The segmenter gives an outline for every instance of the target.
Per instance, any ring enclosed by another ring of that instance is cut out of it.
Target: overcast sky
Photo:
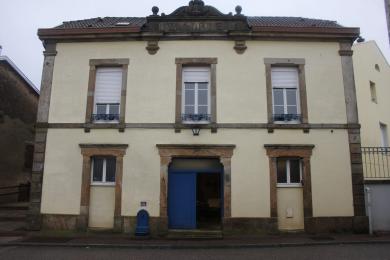
[[[10,57],[32,82],[39,88],[40,84],[43,58],[42,52],[44,48],[36,35],[38,28],[49,28],[60,24],[64,21],[109,16],[134,16],[143,17],[151,14],[151,7],[157,5],[161,12],[168,14],[180,6],[188,4],[189,0],[171,0],[167,1],[149,0],[136,1],[131,0],[25,0],[0,0],[0,43],[3,47],[2,55]],[[224,13],[233,12],[236,5],[241,5],[243,9],[243,14],[251,16],[298,16],[334,20],[345,26],[360,27],[362,36],[367,40],[376,40],[386,57],[390,61],[390,51],[384,6],[384,0],[271,0],[205,0],[206,4],[215,6]]]

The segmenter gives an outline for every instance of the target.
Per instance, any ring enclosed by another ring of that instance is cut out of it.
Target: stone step
[[[169,230],[167,238],[171,239],[223,239],[222,231],[218,230]]]
[[[26,219],[27,214],[27,210],[13,210],[1,209],[0,212],[0,221],[25,221]]]
[[[29,206],[29,203],[27,202],[20,202],[18,203],[14,203],[0,204],[0,211],[5,210],[28,210]]]
[[[23,221],[0,221],[0,236],[12,236],[24,234],[26,232],[25,227],[26,229],[26,223]]]

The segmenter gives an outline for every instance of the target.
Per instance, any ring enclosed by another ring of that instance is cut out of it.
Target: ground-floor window
[[[301,186],[302,176],[302,166],[301,159],[297,158],[285,158],[281,157],[283,158],[277,158],[277,186],[281,187],[286,186]]]
[[[92,181],[91,179],[92,184],[107,185],[111,185],[115,184],[116,166],[116,158],[113,156],[95,156],[93,157],[92,158]]]

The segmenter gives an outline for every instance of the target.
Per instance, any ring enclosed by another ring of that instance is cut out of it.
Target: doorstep
[[[217,239],[223,239],[223,235],[221,230],[206,230],[198,229],[188,230],[170,229],[168,232],[167,238],[170,239],[212,239],[210,240]]]

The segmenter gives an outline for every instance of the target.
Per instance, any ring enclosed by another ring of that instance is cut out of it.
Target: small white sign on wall
[[[286,211],[286,217],[289,218],[293,218],[293,208],[287,208]]]

